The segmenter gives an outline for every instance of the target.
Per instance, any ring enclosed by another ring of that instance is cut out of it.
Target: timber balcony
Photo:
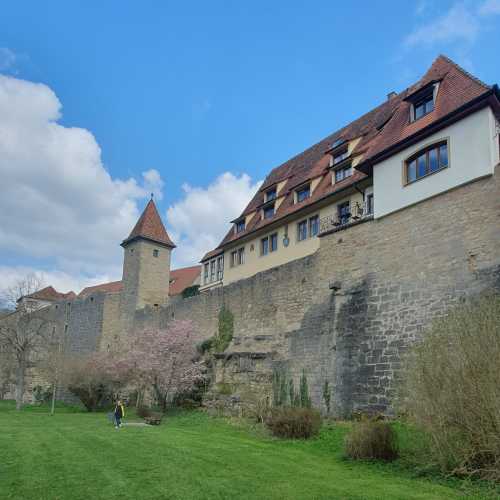
[[[361,203],[357,202],[353,203],[348,203],[337,206],[337,213],[323,217],[320,221],[319,236],[341,230],[356,224],[370,220],[373,218],[373,199]]]

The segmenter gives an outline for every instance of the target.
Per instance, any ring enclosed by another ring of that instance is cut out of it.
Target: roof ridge
[[[154,202],[151,197],[144,210],[132,230],[129,236],[122,242],[122,246],[126,245],[132,241],[141,238],[147,239],[170,247],[175,248],[175,245],[170,238],[165,227]]]
[[[465,75],[475,81],[482,86],[489,90],[493,87],[492,86],[487,84],[477,77],[465,69],[447,56],[443,54],[439,54],[439,56],[434,60],[433,64],[441,58],[442,59],[443,59]]]

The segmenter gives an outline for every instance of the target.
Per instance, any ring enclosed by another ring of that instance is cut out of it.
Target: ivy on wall
[[[198,345],[198,349],[202,354],[212,352],[220,353],[225,351],[233,339],[234,327],[234,315],[227,307],[223,306],[219,312],[218,317],[218,331],[216,335],[204,341]]]

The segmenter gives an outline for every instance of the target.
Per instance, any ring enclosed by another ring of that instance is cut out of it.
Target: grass
[[[46,408],[27,408],[17,413],[10,403],[0,402],[0,498],[21,500],[136,499],[361,499],[421,499],[488,498],[488,489],[472,484],[464,494],[462,482],[415,477],[406,463],[387,465],[345,461],[341,449],[346,427],[341,425],[323,429],[319,438],[309,441],[280,441],[198,412],[177,414],[158,427],[124,427],[117,432],[108,421],[105,413],[86,413],[70,408],[58,407],[55,417],[48,415]]]

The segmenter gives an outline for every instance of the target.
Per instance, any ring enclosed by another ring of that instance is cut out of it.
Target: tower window
[[[154,257],[158,257],[159,255],[159,250],[155,249],[153,251],[153,255]]]

